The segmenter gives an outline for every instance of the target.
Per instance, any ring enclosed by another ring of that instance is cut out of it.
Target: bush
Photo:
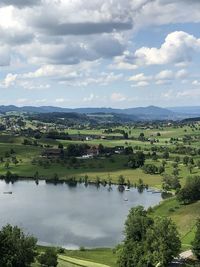
[[[57,249],[57,253],[62,254],[66,253],[65,252],[65,249],[61,247],[58,247]]]
[[[152,164],[147,164],[143,166],[143,171],[148,174],[157,174],[158,172],[158,167]]]
[[[53,248],[47,248],[44,253],[40,254],[38,257],[38,261],[42,266],[51,267],[56,267],[58,264],[57,258],[58,260],[57,251]]]
[[[85,251],[86,250],[84,246],[80,246],[79,250],[81,251]]]
[[[166,174],[163,178],[163,182],[162,186],[164,190],[168,191],[169,190],[179,190],[181,187],[179,180],[175,175],[175,177],[167,175]]]

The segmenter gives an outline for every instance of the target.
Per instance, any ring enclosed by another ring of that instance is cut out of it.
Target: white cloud
[[[133,87],[145,87],[149,85],[149,81],[151,81],[153,77],[154,76],[147,76],[143,73],[139,73],[139,74],[134,75],[128,78],[128,81],[133,82],[135,82],[130,86]]]
[[[139,48],[139,49],[135,51],[135,60],[136,64],[140,65],[160,65],[165,64],[186,62],[191,61],[192,56],[194,52],[199,52],[200,50],[200,39],[199,39],[195,37],[194,36],[182,31],[176,31],[167,35],[167,36],[164,43],[162,44],[160,48],[152,47],[153,48],[145,47]]]
[[[78,79],[71,80],[73,81],[66,79],[62,78],[60,83],[62,84],[66,84],[72,86],[83,87],[87,87],[87,86],[92,84],[96,84],[99,86],[105,86],[107,85],[115,82],[122,79],[123,78],[123,74],[115,74],[112,72],[108,73],[102,72],[103,73],[93,74],[95,73],[88,75],[84,76],[84,74],[79,77],[76,78]]]
[[[134,75],[128,78],[130,79],[127,80],[137,82],[147,81],[152,79],[152,76],[147,76],[143,73],[139,73],[139,74]]]
[[[163,70],[156,75],[155,74],[154,80],[155,78],[155,82],[157,85],[161,85],[170,84],[174,78],[174,72],[173,74],[172,70],[170,70],[166,69],[168,70]]]
[[[188,71],[184,69],[180,69],[182,70],[177,71],[176,76],[176,78],[180,79],[184,79],[188,77],[189,75]]]
[[[111,68],[121,70],[134,70],[138,68],[138,66],[136,65],[125,62],[115,62],[115,63],[110,65],[109,68]]]
[[[16,1],[12,0],[2,0],[0,7],[0,28],[1,38],[0,42],[4,42],[12,51],[12,55],[18,53],[27,60],[32,63],[47,64],[77,64],[80,62],[90,60],[92,61],[101,58],[110,58],[122,55],[122,59],[115,62],[115,67],[119,69],[135,69],[136,65],[131,59],[131,55],[126,55],[128,44],[132,42],[132,33],[147,25],[160,25],[179,22],[199,22],[200,18],[198,1],[192,1],[192,4],[188,4],[188,1],[144,0],[137,0],[133,1],[127,0],[77,0],[71,1],[61,0],[57,1],[51,0],[26,0],[20,0]],[[143,60],[147,64],[159,64],[167,61],[165,54],[162,50],[167,50],[167,43],[162,49],[143,47],[137,51],[136,56],[139,61]],[[2,65],[9,64],[9,52],[8,56]],[[170,34],[165,42],[171,42],[174,46],[174,40],[169,40]],[[161,55],[161,58],[157,60],[157,55]],[[0,65],[2,60],[2,56],[0,56]],[[175,39],[180,38],[177,35]]]
[[[126,96],[123,95],[123,94],[116,92],[112,93],[112,94],[110,98],[111,98],[111,101],[116,102],[121,102],[126,100],[127,99]]]
[[[152,75],[145,75],[144,73],[140,73],[132,76],[128,78],[128,81],[134,82],[135,83],[130,86],[135,87],[142,87],[147,86],[151,83],[149,82],[153,82],[157,85],[166,85],[172,83],[174,80],[179,79],[183,79],[182,82],[186,80],[184,79],[189,76],[187,75],[189,75],[187,70],[183,69],[177,71],[173,71],[169,69],[165,69],[167,70],[163,70],[156,74]]]
[[[169,80],[165,79],[167,80],[164,79],[162,80],[156,80],[155,83],[157,85],[167,85],[171,83],[172,81],[173,80]]]
[[[99,98],[100,97],[92,93],[88,96],[83,98],[83,102],[90,102],[94,101],[94,100]]]
[[[182,98],[186,97],[189,98],[193,98],[200,97],[200,89],[192,89],[190,90],[186,90],[177,92],[177,96],[178,98]]]
[[[174,91],[171,89],[167,91],[163,93],[162,93],[161,97],[169,100],[170,99],[174,98]]]
[[[38,99],[34,102],[37,104],[40,104],[48,102],[46,101],[48,100],[44,98],[42,99]]]
[[[192,85],[199,86],[200,86],[200,81],[196,80],[195,79],[192,83]]]
[[[155,76],[156,81],[157,80],[168,80],[172,79],[174,75],[173,74],[172,70],[164,70],[160,72]]]
[[[141,81],[139,82],[138,82],[134,84],[131,85],[131,87],[145,87],[149,85],[149,82],[145,81]]]
[[[25,73],[23,75],[24,78],[41,78],[48,77],[46,78],[55,77],[66,77],[70,78],[77,77],[78,75],[77,73],[72,67],[68,66],[62,66],[58,67],[57,65],[44,65],[40,67],[40,68],[33,72]]]
[[[20,98],[15,101],[19,104],[24,104],[28,103],[29,100],[26,98]]]
[[[2,83],[2,85],[6,87],[7,88],[15,84],[15,82],[17,78],[17,74],[8,73]]]
[[[61,103],[65,102],[65,99],[63,98],[58,98],[54,101],[57,103]]]
[[[123,55],[115,57],[114,60],[113,65],[112,63],[109,67],[114,69],[125,70],[132,70],[137,69],[138,66],[133,63],[134,61],[134,54],[127,50],[125,50],[123,54]]]
[[[162,25],[181,23],[180,28],[184,29],[184,22],[200,22],[200,1],[174,0],[80,0],[67,1],[63,0],[2,0],[0,4],[0,65],[3,72],[8,74],[1,83],[4,87],[14,86],[31,90],[52,88],[52,93],[55,85],[59,87],[70,86],[85,87],[90,85],[99,86],[106,86],[112,83],[129,81],[132,87],[143,87],[153,84],[169,84],[175,80],[181,84],[190,75],[185,69],[193,59],[194,55],[200,51],[200,38],[183,31],[177,31],[168,34],[163,42],[157,46],[157,38],[152,41],[153,45],[137,43],[137,41],[146,42],[151,36],[145,38],[137,39],[137,31],[150,27],[156,30],[160,30],[162,34],[169,28],[166,27],[162,32]],[[113,97],[120,102],[125,96],[121,92],[116,92]],[[84,101],[95,101],[96,95],[90,94]],[[151,67],[147,70],[140,70],[138,74],[134,74],[134,69],[147,67]],[[192,86],[199,86],[198,77],[195,77]],[[124,71],[131,72],[132,76],[128,79]],[[170,69],[169,63],[181,69]],[[158,70],[163,65],[167,65],[165,70]],[[101,71],[111,67],[113,71]],[[158,73],[151,74],[155,68]],[[151,65],[160,65],[152,69]],[[16,66],[15,62],[23,63]],[[108,92],[107,100],[111,98]],[[29,70],[23,74],[25,68]]]
[[[34,83],[33,81],[20,79],[17,84],[25,89],[30,90],[42,90],[49,89],[51,87],[50,84],[38,83]]]

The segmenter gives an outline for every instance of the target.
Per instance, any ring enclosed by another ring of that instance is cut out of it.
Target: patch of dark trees
[[[200,200],[200,176],[194,176],[187,178],[187,180],[185,186],[178,192],[177,196],[178,200],[184,204],[189,204],[197,201]]]

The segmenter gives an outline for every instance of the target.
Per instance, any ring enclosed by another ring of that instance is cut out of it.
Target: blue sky
[[[190,106],[199,105],[200,95],[200,0],[87,0],[36,0],[1,0],[0,7],[0,90],[1,94],[0,105],[14,104],[19,106],[30,105],[38,106],[45,105],[68,107],[116,107],[121,108],[154,105],[166,107],[173,106]]]

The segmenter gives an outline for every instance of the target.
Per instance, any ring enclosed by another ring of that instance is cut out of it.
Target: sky
[[[199,105],[200,95],[200,0],[46,0],[0,0],[0,105],[37,106],[84,107],[106,107],[123,108],[154,105],[163,107]]]

